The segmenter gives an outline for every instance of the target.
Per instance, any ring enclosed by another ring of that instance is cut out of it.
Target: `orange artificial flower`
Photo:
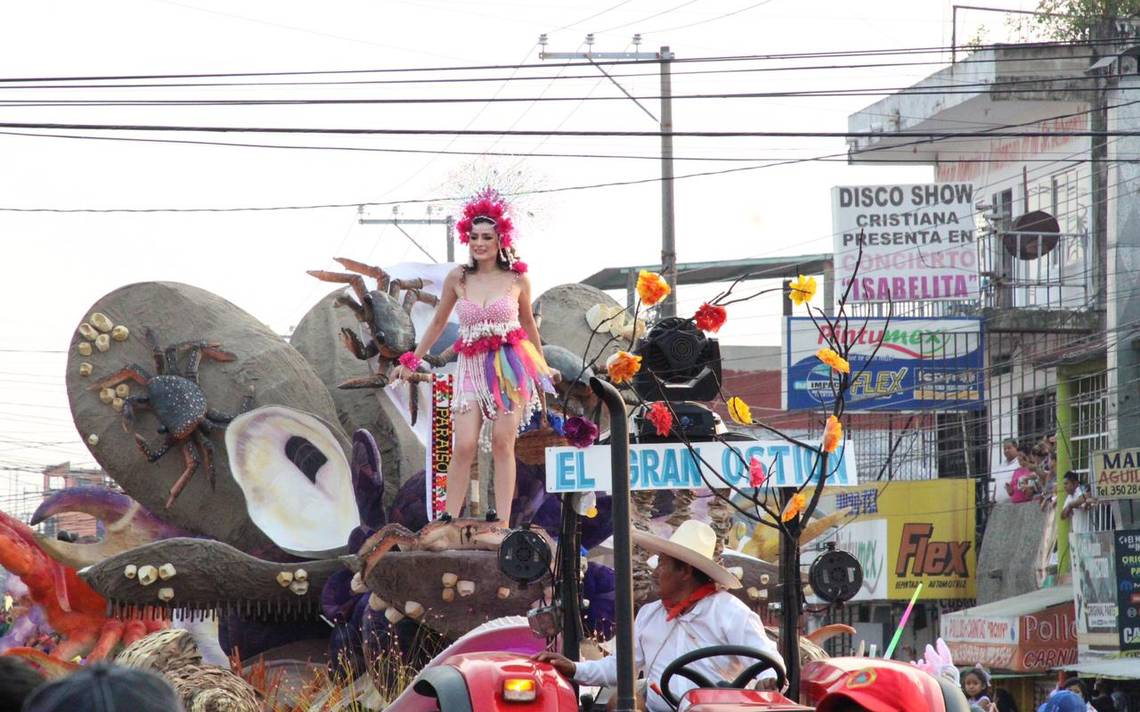
[[[642,304],[648,307],[654,306],[662,301],[670,294],[671,290],[665,279],[659,274],[641,270],[638,277],[636,288]]]
[[[615,384],[621,384],[631,381],[640,370],[642,357],[631,354],[625,351],[619,351],[607,358],[606,367],[610,380]]]
[[[815,278],[808,276],[800,275],[789,284],[789,298],[795,305],[801,305],[811,300],[816,292],[817,286]]]
[[[798,492],[791,497],[786,505],[781,515],[781,522],[787,522],[799,515],[805,509],[807,502],[805,495]]]
[[[832,349],[824,347],[819,349],[816,354],[820,361],[829,366],[835,371],[846,374],[850,374],[850,367],[849,362]]]
[[[753,422],[749,406],[740,398],[735,396],[728,399],[727,404],[728,412],[733,421],[740,425],[751,426]]]
[[[824,452],[831,453],[835,452],[843,440],[843,430],[842,423],[833,415],[828,417],[825,427],[823,438],[822,448]]]

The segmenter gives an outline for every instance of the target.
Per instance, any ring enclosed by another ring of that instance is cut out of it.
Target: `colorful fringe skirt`
[[[541,353],[528,339],[525,330],[519,327],[502,336],[490,335],[471,341],[459,340],[453,345],[458,354],[457,391],[454,405],[461,412],[466,412],[472,402],[477,402],[485,418],[493,419],[501,412],[512,412],[522,407],[520,426],[524,426],[538,407],[540,391],[553,393],[552,372]]]

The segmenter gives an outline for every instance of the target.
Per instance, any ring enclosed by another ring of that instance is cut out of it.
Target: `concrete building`
[[[1081,618],[1081,585],[1074,588],[1069,548],[1070,520],[1061,518],[1058,507],[1010,503],[992,476],[1007,469],[1001,446],[1007,438],[1030,448],[1055,433],[1057,447],[1049,473],[1054,481],[1070,469],[1087,478],[1093,452],[1140,444],[1136,405],[1138,372],[1134,342],[1140,309],[1135,277],[1140,241],[1140,211],[1129,186],[1140,174],[1130,157],[1140,151],[1140,136],[1123,134],[1140,126],[1140,111],[1128,92],[1140,86],[1135,59],[1125,52],[1097,62],[1087,47],[1046,44],[1001,46],[981,50],[850,116],[849,151],[852,164],[929,164],[934,183],[970,183],[977,212],[977,291],[965,299],[902,306],[930,314],[981,317],[986,337],[987,395],[984,409],[970,425],[985,454],[979,513],[981,529],[977,586],[979,609],[962,620],[1033,619],[1042,610],[1077,597],[1077,618]],[[1093,507],[1082,527],[1094,533],[1135,525],[1135,500],[1111,500]],[[1029,674],[1071,663],[1067,649],[1056,654],[1005,657],[1023,662],[1007,672]],[[1107,137],[1107,160],[1094,161],[1093,127],[1106,116],[1109,129],[1123,135]],[[1094,675],[1099,663],[1082,642],[1079,668]],[[979,655],[985,644],[966,638],[964,646]],[[970,630],[960,619],[956,631]]]

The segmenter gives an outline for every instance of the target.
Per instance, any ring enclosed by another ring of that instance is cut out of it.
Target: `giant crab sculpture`
[[[341,329],[341,339],[347,349],[359,360],[379,359],[376,371],[369,376],[350,379],[337,385],[342,389],[365,388],[383,388],[390,384],[388,373],[400,355],[415,348],[416,342],[415,328],[411,316],[411,309],[418,301],[433,306],[439,302],[437,297],[423,290],[425,282],[421,279],[406,280],[394,279],[380,268],[345,258],[333,258],[350,272],[310,270],[309,274],[323,281],[348,285],[356,296],[355,300],[345,293],[337,297],[336,305],[348,307],[369,332],[369,339],[366,344],[355,331],[347,328]],[[411,404],[412,424],[415,424],[418,400],[417,388],[411,385]],[[362,275],[376,279],[377,290],[368,290]],[[443,361],[433,357],[425,360],[440,366]],[[406,293],[400,302],[396,296],[402,290]],[[426,375],[414,380],[426,380]]]
[[[169,508],[203,463],[212,488],[215,484],[214,449],[207,435],[214,430],[222,430],[236,416],[210,409],[198,381],[198,369],[203,358],[221,362],[233,361],[237,356],[220,348],[221,344],[204,341],[192,341],[161,347],[153,330],[146,328],[143,334],[152,351],[157,375],[153,375],[141,365],[131,364],[95,384],[93,390],[105,389],[132,380],[148,389],[146,395],[131,395],[124,399],[122,411],[124,429],[129,433],[133,425],[134,408],[142,406],[153,411],[159,422],[158,432],[166,436],[162,445],[154,449],[138,432],[134,433],[136,444],[149,462],[155,462],[176,445],[182,444],[185,468],[170,490],[165,507]],[[252,404],[252,395],[248,395],[243,402],[241,412],[247,411]],[[180,357],[185,354],[184,366],[180,368]]]
[[[147,632],[167,627],[166,623],[152,616],[134,616],[124,620],[107,617],[107,601],[80,578],[73,569],[60,564],[41,549],[34,532],[25,524],[0,511],[0,566],[21,578],[29,592],[29,598],[42,609],[48,623],[60,637],[60,642],[50,653],[57,660],[69,660],[78,655],[94,661],[106,657],[121,643],[128,644],[144,636]],[[8,654],[25,654],[31,651],[15,647]]]

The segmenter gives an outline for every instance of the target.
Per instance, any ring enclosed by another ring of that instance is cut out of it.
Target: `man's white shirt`
[[[740,645],[758,649],[783,663],[775,643],[767,636],[758,615],[730,593],[720,591],[698,601],[690,610],[671,621],[667,621],[665,608],[660,600],[643,606],[636,617],[634,627],[634,663],[636,672],[643,672],[648,682],[659,686],[661,675],[667,666],[682,655],[699,648],[717,645]],[[616,656],[610,656],[599,660],[578,662],[574,678],[577,682],[589,685],[616,685]],[[734,657],[717,657],[698,661],[689,667],[703,674],[714,683],[724,679],[729,680],[756,661]],[[647,708],[653,712],[672,712],[671,706],[651,688],[647,690]],[[669,686],[678,699],[696,685],[682,677],[674,676]],[[768,671],[759,677],[775,677],[774,672]]]

